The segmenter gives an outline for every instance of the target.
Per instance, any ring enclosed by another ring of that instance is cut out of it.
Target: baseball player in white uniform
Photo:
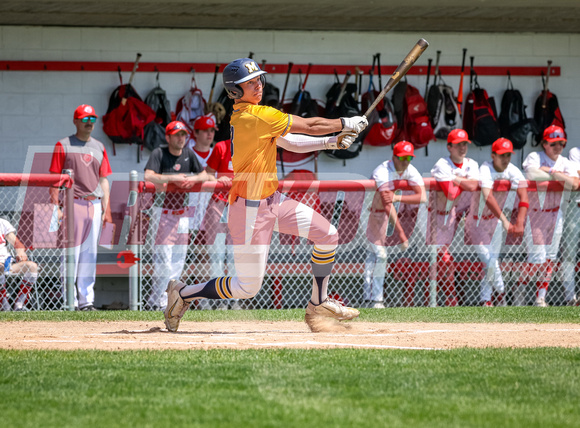
[[[36,282],[38,275],[38,268],[37,264],[29,260],[26,253],[25,248],[21,241],[17,238],[15,229],[9,222],[4,219],[0,219],[0,310],[6,311],[10,310],[9,297],[6,288],[6,275],[10,272],[15,274],[22,275],[19,293],[14,301],[13,308],[16,312],[24,310],[28,301],[30,293]],[[16,261],[12,264],[12,257],[7,247],[7,242],[13,247],[16,253]]]
[[[69,137],[60,140],[55,146],[49,171],[53,173],[61,174],[64,169],[73,169],[75,186],[74,195],[74,221],[75,255],[74,280],[76,285],[75,304],[79,310],[88,311],[96,310],[94,306],[94,288],[95,284],[98,240],[103,222],[112,222],[109,200],[109,184],[106,177],[112,173],[106,150],[103,144],[91,136],[95,124],[98,117],[93,107],[89,105],[81,105],[75,110],[73,122],[76,126],[77,132]],[[59,219],[62,218],[61,204],[58,199],[58,189],[50,189],[51,201],[57,206]]]
[[[580,304],[580,300],[577,297],[576,291],[575,270],[577,262],[576,260],[578,252],[578,243],[580,236],[580,193],[576,192],[575,196],[569,205],[564,224],[564,234],[565,238],[562,243],[562,256],[561,275],[563,287],[564,287],[566,304],[570,306],[576,306]],[[570,162],[574,163],[576,170],[580,175],[580,148],[575,147],[570,149],[568,157]]]
[[[144,180],[154,183],[159,192],[153,208],[153,222],[158,225],[155,241],[155,248],[153,256],[154,270],[152,289],[147,300],[147,308],[164,310],[167,304],[167,295],[165,289],[170,279],[180,279],[183,270],[186,257],[189,237],[188,231],[191,217],[186,201],[188,194],[179,192],[164,193],[167,184],[171,183],[184,189],[190,188],[194,183],[216,180],[205,172],[191,149],[185,146],[189,132],[183,122],[175,121],[167,124],[166,133],[167,147],[158,147],[152,153],[145,167]]]
[[[548,306],[545,298],[551,279],[563,229],[564,214],[567,204],[561,192],[538,190],[536,199],[530,199],[529,225],[526,229],[525,240],[528,253],[528,262],[532,266],[519,278],[522,286],[527,283],[531,275],[538,274],[542,277],[538,278],[535,305],[542,307]],[[542,143],[543,151],[530,153],[524,161],[522,166],[529,180],[540,181],[561,181],[567,190],[577,189],[579,176],[575,165],[561,154],[567,142],[563,128],[553,125],[544,130]]]
[[[384,162],[377,166],[371,175],[377,189],[371,206],[367,231],[367,237],[369,241],[365,265],[364,288],[365,306],[375,308],[384,308],[383,290],[388,254],[405,251],[409,244],[408,240],[416,221],[418,209],[417,205],[425,202],[426,198],[423,179],[417,169],[410,164],[414,156],[414,149],[412,143],[404,140],[394,145],[392,159]],[[395,184],[401,181],[406,181],[411,190],[406,190],[399,194],[395,193]],[[388,227],[389,223],[394,223],[394,232],[391,237],[387,236]],[[400,203],[398,210],[394,206]]]
[[[487,307],[498,306],[505,306],[505,288],[499,262],[500,253],[507,233],[517,236],[522,236],[527,212],[529,206],[527,192],[527,182],[523,174],[515,165],[510,162],[513,151],[513,145],[508,139],[500,138],[492,144],[492,162],[486,161],[480,166],[480,182],[481,192],[479,200],[479,204],[475,205],[466,222],[466,233],[470,238],[484,266],[485,275],[480,284],[480,304]],[[511,224],[504,212],[512,212],[516,200],[514,191],[518,194],[517,218]],[[511,186],[506,189],[497,189],[499,180],[508,180]],[[496,293],[492,300],[492,290]]]
[[[458,302],[455,290],[454,279],[454,263],[453,258],[449,252],[449,246],[452,241],[462,216],[469,210],[472,198],[472,192],[478,191],[479,181],[479,168],[476,161],[467,157],[468,145],[472,143],[468,138],[467,132],[461,129],[454,129],[448,134],[447,146],[450,156],[439,159],[432,169],[431,174],[436,181],[440,190],[430,197],[429,208],[429,219],[427,229],[427,243],[438,246],[437,275],[438,288],[444,292],[446,297],[445,306],[457,306]]]

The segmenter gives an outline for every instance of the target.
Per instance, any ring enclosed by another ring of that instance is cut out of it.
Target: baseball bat
[[[403,60],[389,79],[385,86],[377,96],[373,102],[368,108],[364,115],[366,119],[384,97],[407,73],[417,60],[430,44],[425,39],[421,38]],[[344,148],[342,144],[340,148]]]
[[[461,116],[463,97],[463,86],[464,76],[465,62],[467,49],[463,48],[462,66],[461,69],[460,81],[458,93],[457,98],[457,104],[458,110]]]
[[[208,105],[212,103],[212,100],[215,86],[218,72],[220,67],[220,64],[216,64],[213,79],[212,84],[208,101]]]
[[[547,64],[548,64],[547,71],[546,79],[544,89],[542,100],[542,109],[545,109],[547,104],[548,90],[548,85],[551,68],[552,61],[548,59]]]
[[[141,53],[137,53],[136,59],[133,67],[127,87],[131,86],[132,81],[137,70],[139,61],[141,57]],[[124,107],[127,103],[127,99],[128,98],[124,97],[121,99],[121,103]]]
[[[354,96],[357,106],[359,105],[359,98],[361,90],[361,82],[363,73],[358,66],[355,66],[355,73],[356,71],[355,80],[356,90]]]
[[[347,84],[349,79],[351,75],[351,71],[347,70],[345,77],[341,85],[339,94],[335,102],[334,101],[334,106],[339,106],[342,98],[344,96]]]
[[[137,53],[136,59],[130,77],[128,84],[131,85],[133,79],[138,67],[138,64],[142,55],[141,53]]]
[[[470,56],[470,90],[474,89],[473,88],[473,84],[474,66],[474,56]]]
[[[293,66],[293,62],[289,62],[288,67],[286,78],[283,90],[281,99],[280,100],[280,105],[282,110],[283,108],[283,103],[285,98],[287,86],[289,81],[290,73],[291,75],[291,70]]]
[[[432,64],[432,58],[429,58],[428,61],[427,73],[425,90],[424,99],[427,99],[428,89],[429,85],[430,75]]]
[[[378,104],[384,97],[406,74],[429,45],[425,39],[420,39],[403,60],[389,79],[385,86],[377,96],[373,103],[368,108],[364,115],[366,118],[375,109]]]
[[[302,85],[301,90],[303,92],[304,92],[307,81],[310,74],[311,69],[312,65],[312,63],[308,63],[308,66],[306,72],[305,79]]]
[[[441,52],[439,49],[436,54],[436,59],[434,77],[434,83],[436,86],[439,73],[439,64]]]
[[[381,63],[380,65],[380,53],[376,53],[375,58],[376,56],[377,64],[377,71],[378,75],[379,87],[383,87],[382,84]]]
[[[312,65],[312,63],[309,63],[307,69],[304,82],[303,83],[300,89],[300,91],[299,96],[297,102],[299,106],[303,97],[303,94],[305,90],[306,83],[308,79]]]

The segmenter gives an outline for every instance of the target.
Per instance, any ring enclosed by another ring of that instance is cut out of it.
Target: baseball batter
[[[426,201],[424,182],[419,172],[411,163],[414,156],[414,149],[412,143],[404,140],[394,145],[392,159],[384,162],[377,166],[371,175],[377,189],[371,206],[367,231],[367,236],[369,243],[365,265],[364,290],[364,297],[366,306],[374,308],[384,308],[383,297],[387,259],[389,255],[397,252],[401,254],[409,247],[408,238],[415,224],[417,216],[417,205]],[[406,180],[411,189],[400,194],[395,194],[395,183]],[[389,222],[394,223],[394,239],[388,239],[387,232]],[[398,211],[393,208],[397,202],[401,204]],[[395,246],[395,242],[399,244],[400,249]]]
[[[557,256],[563,229],[564,215],[567,204],[563,199],[561,192],[550,191],[546,192],[538,189],[537,197],[530,201],[529,225],[526,229],[525,240],[528,253],[528,261],[531,265],[530,269],[521,276],[520,281],[522,286],[527,283],[530,277],[541,272],[541,277],[537,281],[537,287],[535,305],[542,307],[548,306],[545,299],[554,268],[554,262]],[[565,188],[570,190],[578,188],[579,174],[574,164],[561,154],[567,142],[563,128],[553,125],[544,130],[543,137],[541,144],[544,151],[530,153],[523,162],[522,166],[529,180],[540,181],[559,181],[563,183]]]
[[[89,105],[81,105],[74,112],[73,122],[77,130],[75,134],[59,141],[55,146],[49,171],[53,173],[61,174],[64,169],[71,169],[74,173],[74,233],[75,249],[74,280],[76,285],[75,304],[79,310],[88,311],[96,310],[94,306],[94,289],[96,273],[97,249],[102,223],[112,221],[109,203],[109,183],[106,177],[112,173],[106,150],[103,144],[91,136],[98,117],[93,107]],[[51,201],[57,206],[59,219],[62,218],[61,204],[58,199],[58,189],[50,189]]]
[[[16,231],[12,225],[4,219],[0,219],[0,310],[6,311],[10,309],[6,287],[6,274],[10,272],[18,275],[22,275],[22,279],[19,292],[13,304],[14,311],[20,311],[24,310],[28,301],[30,293],[36,282],[38,275],[38,268],[37,264],[29,260],[26,253],[25,248],[21,241],[16,237]],[[13,247],[16,253],[16,263],[10,263],[10,253],[7,247],[7,242]]]
[[[223,85],[235,104],[230,124],[232,162],[234,174],[229,200],[230,205],[228,224],[234,247],[234,257],[236,276],[218,277],[204,283],[187,286],[176,280],[170,281],[167,289],[168,305],[165,314],[165,323],[169,331],[177,331],[180,320],[192,301],[205,298],[216,299],[240,298],[245,299],[255,296],[260,290],[265,272],[271,236],[274,230],[307,238],[314,242],[312,257],[313,280],[311,297],[306,310],[306,320],[309,325],[319,316],[343,320],[353,319],[359,315],[358,311],[328,297],[328,284],[338,242],[337,230],[322,216],[310,208],[277,192],[278,183],[276,165],[277,146],[296,152],[307,152],[316,150],[346,148],[350,146],[357,136],[368,124],[365,117],[327,119],[318,117],[304,118],[283,113],[272,107],[259,105],[265,84],[265,73],[253,59],[243,58],[234,61],[226,66],[223,73]],[[343,131],[336,137],[310,137],[310,135],[325,135]]]
[[[475,247],[479,257],[484,266],[485,276],[480,283],[480,304],[487,307],[498,306],[505,306],[505,288],[500,267],[499,260],[502,245],[505,241],[505,233],[518,237],[523,235],[526,216],[529,205],[527,191],[527,182],[523,174],[515,165],[510,162],[513,151],[513,144],[507,139],[501,138],[492,143],[492,162],[486,161],[480,166],[480,181],[481,193],[477,212],[471,213],[466,222],[466,231]],[[517,214],[515,221],[511,223],[503,211],[512,211],[515,203],[515,196],[513,192],[517,192],[518,199]],[[506,180],[510,182],[510,188],[498,190],[494,184],[501,180]],[[492,301],[492,291],[496,293]]]
[[[438,246],[437,275],[437,283],[446,295],[445,306],[456,306],[458,302],[455,290],[454,279],[454,262],[449,250],[452,241],[462,216],[469,210],[473,192],[478,191],[479,167],[476,161],[466,157],[468,150],[468,144],[472,144],[468,137],[467,132],[461,129],[454,129],[448,134],[447,146],[450,156],[439,159],[432,169],[431,174],[438,184],[441,190],[436,196],[430,198],[429,217],[427,232],[427,239],[430,244]]]

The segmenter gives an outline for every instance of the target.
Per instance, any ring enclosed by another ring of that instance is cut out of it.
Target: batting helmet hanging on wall
[[[251,80],[258,76],[262,76],[261,79],[263,86],[265,83],[265,77],[263,76],[266,72],[260,69],[259,65],[252,59],[247,58],[240,58],[242,59],[237,59],[227,65],[223,72],[223,84],[230,98],[235,99],[240,99],[243,95],[243,90],[238,84]]]

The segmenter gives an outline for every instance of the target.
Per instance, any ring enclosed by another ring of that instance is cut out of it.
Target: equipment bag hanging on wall
[[[136,144],[140,146],[137,150],[137,160],[140,161],[140,152],[143,147],[144,127],[156,117],[155,112],[146,104],[142,100],[131,84],[136,71],[141,54],[137,54],[137,58],[128,84],[123,84],[120,68],[118,70],[119,77],[121,85],[114,90],[110,97],[107,112],[103,117],[103,130],[113,143],[113,154],[116,155],[116,144]]]
[[[542,75],[543,90],[542,91],[536,100],[534,108],[534,118],[538,128],[537,127],[538,132],[536,135],[536,145],[541,142],[544,130],[551,125],[555,125],[560,127],[565,130],[565,123],[556,95],[549,91],[548,87],[551,65],[552,61],[548,61],[547,75],[544,79],[544,72]]]
[[[471,90],[467,97],[465,107],[463,119],[463,129],[467,132],[470,139],[475,145],[482,146],[490,145],[501,136],[500,130],[495,109],[495,102],[488,96],[487,91],[479,86],[476,73],[472,70],[472,85]]]
[[[399,128],[399,132],[394,142],[405,140],[412,142],[415,148],[419,148],[427,146],[430,141],[435,140],[427,108],[427,104],[419,92],[417,88],[405,82],[399,82],[394,89],[393,96],[393,103],[399,124],[403,124]]]
[[[204,115],[207,109],[207,101],[203,98],[202,91],[197,86],[195,79],[195,70],[192,70],[191,86],[188,92],[178,100],[176,107],[176,120],[180,121],[187,126],[191,134],[193,133],[194,123],[197,117]]]
[[[156,87],[152,89],[145,99],[145,103],[155,111],[156,115],[155,119],[145,126],[144,131],[144,146],[151,151],[158,147],[166,144],[165,135],[165,129],[168,123],[171,122],[171,107],[165,91],[160,87],[159,78],[159,71],[156,77]]]
[[[533,118],[528,119],[525,111],[526,107],[524,104],[521,92],[513,87],[509,70],[508,73],[508,86],[502,97],[501,105],[501,109],[498,121],[500,126],[501,135],[511,141],[514,149],[521,149],[525,144],[530,133],[537,134],[537,127]]]
[[[397,122],[393,106],[388,98],[384,97],[378,104],[368,118],[369,124],[364,139],[364,144],[375,146],[388,146],[394,141],[397,130]],[[380,63],[380,53],[373,55],[373,63],[369,73],[369,84],[368,91],[362,96],[361,107],[361,111],[366,111],[376,98],[379,93],[375,88],[373,78],[375,66],[375,61],[378,61],[378,65],[379,87],[382,87]]]

